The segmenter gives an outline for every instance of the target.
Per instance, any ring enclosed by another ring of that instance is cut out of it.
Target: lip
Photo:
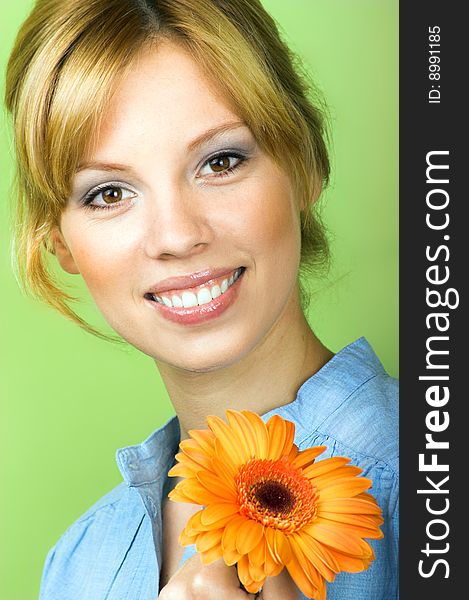
[[[189,307],[170,307],[145,297],[145,302],[167,320],[184,325],[196,325],[205,323],[218,317],[226,311],[237,299],[245,271],[245,268],[236,281],[220,296],[205,304]],[[164,284],[172,286],[165,289],[164,291],[185,289],[182,287],[174,287],[174,284],[181,283],[183,280],[186,288],[188,283],[193,286],[208,282],[214,278],[229,274],[236,269],[230,270],[222,269],[224,270],[213,270],[196,273],[200,276],[195,284],[193,276],[178,278],[172,278],[164,280]],[[162,294],[161,282],[158,286],[158,292]]]
[[[211,281],[211,280],[225,275],[229,275],[238,268],[237,266],[229,268],[215,268],[217,269],[208,268],[191,274],[167,278],[158,282],[157,284],[145,291],[148,293],[159,295],[165,292],[170,291],[182,290],[199,286]]]

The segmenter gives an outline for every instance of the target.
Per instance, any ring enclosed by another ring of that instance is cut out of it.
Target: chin
[[[233,344],[227,345],[226,340],[220,348],[213,344],[208,353],[207,348],[196,348],[175,354],[163,354],[160,347],[160,351],[154,353],[150,352],[146,353],[153,358],[157,364],[162,363],[174,368],[194,373],[208,373],[218,371],[229,367],[237,363],[252,350],[254,344]]]

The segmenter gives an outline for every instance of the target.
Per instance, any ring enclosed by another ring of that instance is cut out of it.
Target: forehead
[[[140,53],[125,74],[116,84],[110,101],[103,112],[99,128],[95,136],[91,154],[112,152],[113,148],[128,145],[130,140],[148,143],[149,133],[153,134],[154,142],[170,140],[175,144],[185,144],[189,140],[195,139],[199,133],[222,124],[241,121],[217,86],[184,48],[166,40]]]

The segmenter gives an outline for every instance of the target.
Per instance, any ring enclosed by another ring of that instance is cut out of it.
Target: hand
[[[284,568],[280,574],[274,577],[268,577],[263,586],[260,596],[258,596],[259,600],[300,600],[300,594],[297,587],[291,578],[286,568]]]
[[[241,590],[235,567],[228,567],[221,559],[207,566],[201,563],[199,555],[197,554],[187,560],[184,564],[171,578],[158,596],[159,600],[254,600],[256,596]],[[285,569],[277,577],[271,577],[266,580],[261,593],[257,596],[258,600],[299,600],[300,596],[296,587]]]
[[[180,569],[176,571],[161,591],[158,598],[160,600],[241,600],[254,599],[255,596],[247,593],[241,589],[235,567],[227,567],[221,559],[209,565],[203,565],[198,554],[195,554],[186,561]]]

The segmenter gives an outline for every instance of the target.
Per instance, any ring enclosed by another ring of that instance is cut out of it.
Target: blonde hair
[[[25,288],[92,333],[100,335],[71,309],[70,302],[75,299],[62,289],[48,266],[47,253],[52,252],[51,231],[57,224],[70,191],[73,176],[86,151],[117,77],[122,76],[142,49],[164,37],[177,41],[185,47],[218,85],[252,132],[261,147],[288,172],[304,210],[301,215],[302,245],[301,275],[312,271],[328,262],[327,237],[313,206],[313,200],[328,180],[329,168],[322,103],[303,74],[296,59],[281,39],[275,23],[258,0],[38,0],[30,15],[21,27],[8,64],[5,102],[12,116],[17,163],[16,253],[19,278]],[[309,99],[316,95],[314,105]]]

